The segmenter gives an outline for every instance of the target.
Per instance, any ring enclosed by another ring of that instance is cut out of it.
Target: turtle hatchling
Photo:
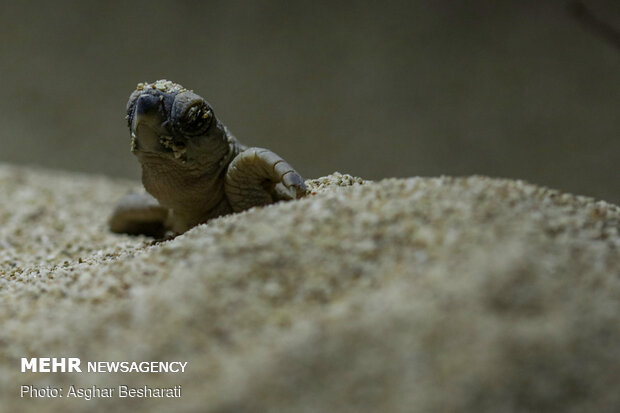
[[[300,198],[306,194],[305,181],[287,162],[270,150],[242,145],[217,118],[208,102],[200,96],[178,84],[165,80],[159,80],[153,83],[140,83],[130,96],[127,105],[127,117],[131,138],[131,150],[142,166],[142,182],[147,193],[132,193],[122,198],[109,220],[112,232],[147,235],[160,237],[170,231],[178,235],[197,225],[216,217],[279,201]]]

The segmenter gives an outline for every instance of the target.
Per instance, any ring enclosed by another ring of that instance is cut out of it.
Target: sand
[[[108,233],[105,222],[116,201],[129,190],[140,186],[137,182],[1,165],[0,176],[0,412],[144,411],[261,412],[552,412],[618,412],[620,396],[620,207],[520,182],[482,177],[389,179],[373,183],[337,173],[307,182],[314,194],[299,201],[278,204],[220,218],[167,242]],[[187,371],[178,374],[20,373],[20,357],[78,357],[83,361],[187,361]],[[58,387],[126,386],[183,386],[181,399],[66,398],[19,398],[21,384]]]

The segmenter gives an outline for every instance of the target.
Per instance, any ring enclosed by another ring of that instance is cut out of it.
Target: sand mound
[[[118,198],[137,183],[3,166],[0,173],[0,411],[93,411],[322,412],[417,412],[618,411],[620,399],[620,207],[515,181],[479,177],[391,179],[373,183],[338,174],[308,182],[315,195],[300,201],[283,203],[217,219],[169,242],[153,244],[148,239],[109,234],[104,223]],[[20,357],[81,357],[82,362],[112,360],[145,361],[188,361],[185,374],[20,373]],[[65,393],[70,386],[183,386],[181,399],[19,399],[21,384],[61,387]]]

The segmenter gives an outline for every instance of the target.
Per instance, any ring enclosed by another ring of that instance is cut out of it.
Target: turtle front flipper
[[[233,210],[237,212],[256,206],[266,205],[281,200],[297,199],[305,195],[306,191],[304,180],[289,164],[276,154],[266,149],[260,148],[248,148],[236,156],[229,165],[226,176],[225,189],[226,195]]]
[[[169,229],[168,219],[169,215],[169,210],[161,206],[155,198],[146,193],[131,193],[126,195],[120,200],[108,221],[109,226],[111,231],[117,233],[124,233],[132,235],[145,235],[157,238],[163,238]]]

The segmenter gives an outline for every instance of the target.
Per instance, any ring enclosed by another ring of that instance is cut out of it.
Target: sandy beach
[[[133,181],[4,165],[0,172],[0,412],[26,412],[116,411],[290,412],[417,412],[618,411],[620,374],[620,208],[612,204],[515,181],[482,177],[389,179],[372,182],[337,173],[307,182],[313,194],[299,201],[277,204],[215,219],[172,240],[156,243],[152,239],[111,234],[105,222],[120,196],[141,185]],[[183,373],[22,373],[19,368],[21,357],[76,357],[87,361],[151,361],[188,362]],[[133,389],[182,387],[181,398],[129,397],[20,397],[20,385],[68,389],[125,386]]]

